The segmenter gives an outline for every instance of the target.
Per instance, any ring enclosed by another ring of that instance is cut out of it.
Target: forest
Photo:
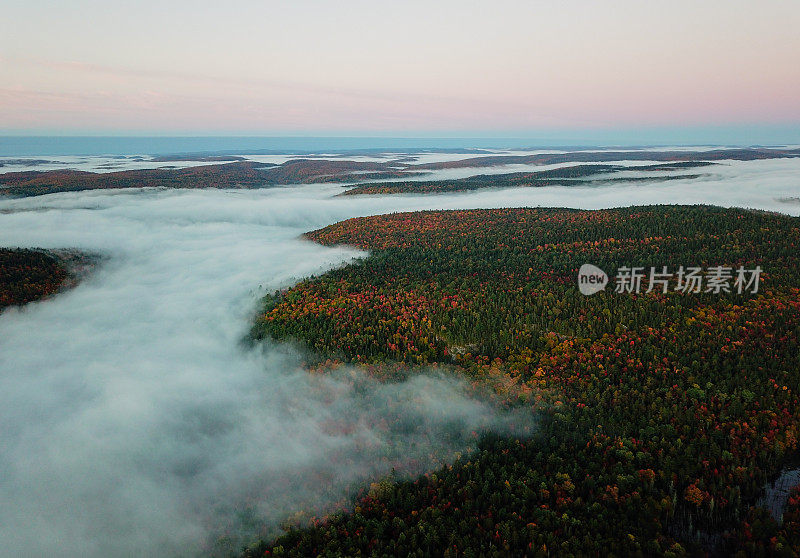
[[[54,193],[85,190],[151,187],[156,188],[256,188],[282,184],[340,182],[353,179],[352,172],[359,172],[358,178],[365,180],[374,180],[401,177],[402,173],[392,168],[386,163],[357,163],[350,161],[299,159],[279,165],[249,161],[243,161],[178,168],[169,167],[99,173],[66,169],[62,170],[10,172],[0,175],[0,196],[25,197]]]
[[[11,306],[20,306],[47,297],[61,290],[67,283],[70,278],[70,272],[64,260],[43,250],[0,248],[0,313],[5,308]]]
[[[388,380],[436,365],[467,378],[477,391],[489,389],[508,406],[534,409],[540,421],[531,435],[481,434],[476,450],[435,471],[410,479],[397,478],[362,488],[345,509],[295,525],[275,540],[265,540],[245,550],[245,556],[369,555],[380,556],[544,556],[559,555],[682,556],[686,555],[797,556],[800,549],[800,491],[792,492],[781,518],[756,505],[766,483],[798,454],[800,404],[800,219],[766,212],[705,206],[648,206],[595,211],[533,208],[402,213],[350,219],[307,234],[307,239],[326,245],[348,244],[369,251],[369,256],[266,297],[252,336],[294,341],[309,348],[309,370],[318,373],[350,362]],[[727,266],[763,269],[759,292],[660,292],[618,293],[611,288],[589,297],[577,292],[577,271],[586,262],[610,272],[621,267]]]
[[[664,180],[687,179],[699,178],[700,174],[675,174],[671,171],[704,167],[715,164],[707,161],[681,162],[654,164],[629,167],[618,165],[600,164],[567,166],[543,171],[480,175],[460,179],[421,181],[398,181],[378,182],[358,184],[340,195],[415,193],[441,193],[489,188],[535,187],[554,186],[578,186],[595,185],[623,180],[627,182],[646,181],[652,182]],[[657,172],[661,174],[636,177],[616,177],[612,175],[627,171],[632,173]]]

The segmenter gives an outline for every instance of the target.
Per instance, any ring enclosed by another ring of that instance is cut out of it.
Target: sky
[[[98,1],[48,2],[41,0],[5,0],[0,21],[0,134],[350,135],[539,136],[570,137],[606,130],[733,130],[742,135],[758,130],[754,141],[800,142],[800,3],[795,0],[724,0],[653,2],[605,0],[455,2],[313,1]]]

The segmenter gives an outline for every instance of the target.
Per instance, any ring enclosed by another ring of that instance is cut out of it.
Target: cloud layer
[[[469,398],[462,384],[450,378],[424,376],[399,384],[379,385],[353,372],[340,378],[311,376],[300,368],[300,356],[284,347],[245,348],[241,344],[259,293],[291,284],[302,277],[342,263],[358,253],[347,248],[329,250],[297,238],[301,232],[336,219],[318,208],[307,209],[298,189],[260,195],[214,192],[148,192],[69,196],[28,201],[25,211],[1,215],[0,230],[3,245],[74,246],[107,254],[105,263],[73,291],[0,317],[0,523],[1,555],[55,555],[82,556],[191,554],[226,534],[235,544],[249,514],[272,527],[296,510],[321,506],[343,499],[356,480],[384,474],[404,464],[417,472],[474,444],[473,429],[503,427],[504,421],[489,405]]]

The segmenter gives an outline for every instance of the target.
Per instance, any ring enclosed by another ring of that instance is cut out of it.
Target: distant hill
[[[294,159],[279,165],[242,160],[238,157],[216,156],[197,156],[188,160],[214,162],[223,159],[237,159],[230,163],[201,165],[187,168],[157,168],[98,173],[66,169],[43,172],[29,171],[0,174],[0,195],[18,197],[82,190],[148,187],[175,188],[257,188],[288,184],[352,182],[356,183],[392,179],[403,180],[421,173],[444,169],[489,167],[514,164],[541,165],[625,161],[662,161],[665,165],[654,165],[642,170],[673,170],[683,164],[694,167],[707,163],[725,160],[749,160],[800,157],[800,150],[752,148],[748,149],[722,149],[710,151],[632,151],[576,152],[527,155],[500,155],[476,157],[455,161],[420,164],[412,164],[409,158],[382,162],[339,159]],[[536,183],[526,184],[526,180],[545,180],[576,178],[568,173],[597,171],[597,168],[572,167],[578,171],[543,171],[550,174],[531,174],[509,178],[511,185],[541,185]],[[392,193],[401,191],[442,191],[473,188],[478,179],[466,179],[458,184],[464,185],[473,180],[473,187],[428,186],[421,190],[419,183],[412,187],[395,185],[394,189],[384,185],[378,190],[352,193]],[[163,162],[188,159],[175,156],[156,159]],[[610,171],[632,170],[608,167]],[[488,183],[498,178],[482,179]],[[567,172],[565,176],[558,176],[559,172]]]
[[[692,179],[701,176],[697,174],[674,174],[673,171],[704,167],[716,164],[706,161],[689,161],[628,167],[619,165],[596,164],[576,165],[542,171],[498,174],[486,174],[460,179],[399,181],[358,184],[341,195],[412,193],[440,193],[491,188],[562,186],[575,186],[620,181]],[[655,172],[662,173],[657,176],[626,178],[612,176],[625,171],[632,172]]]

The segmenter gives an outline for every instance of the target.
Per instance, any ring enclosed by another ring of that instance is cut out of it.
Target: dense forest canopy
[[[62,288],[69,279],[69,271],[63,260],[56,256],[42,250],[0,248],[0,312],[7,306],[27,304],[53,294]]]
[[[247,550],[247,556],[312,555],[590,555],[673,556],[702,553],[792,556],[800,549],[800,495],[790,497],[782,522],[755,506],[764,486],[798,450],[800,412],[800,219],[761,212],[700,206],[653,206],[594,211],[559,209],[506,209],[404,213],[351,219],[308,234],[309,239],[328,245],[349,244],[371,251],[369,257],[267,297],[254,329],[255,336],[299,340],[323,358],[360,364],[377,373],[400,366],[411,372],[429,364],[451,367],[478,385],[489,385],[511,406],[531,406],[543,417],[534,437],[484,436],[476,451],[441,469],[410,481],[395,482],[362,490],[353,509],[323,518]],[[576,275],[583,263],[592,263],[611,273],[625,265],[676,269],[680,266],[763,268],[759,292],[648,292],[618,294],[611,288],[589,297],[578,293]]]

